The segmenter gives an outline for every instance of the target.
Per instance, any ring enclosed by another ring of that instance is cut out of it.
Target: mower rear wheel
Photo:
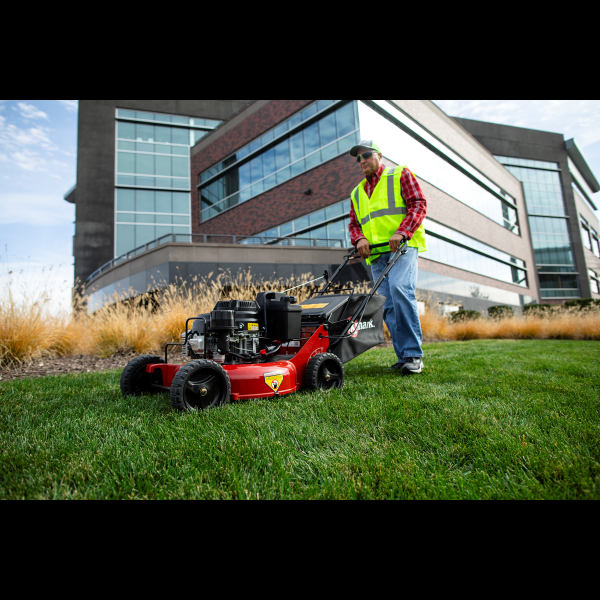
[[[164,360],[156,356],[148,355],[143,355],[135,358],[127,364],[122,373],[120,380],[121,391],[124,396],[156,392],[156,388],[152,386],[153,381],[151,374],[146,372],[146,366],[152,364],[164,364]]]
[[[310,360],[307,366],[305,377],[305,387],[308,389],[323,391],[335,388],[340,390],[343,386],[344,380],[344,370],[342,362],[336,355],[329,353],[325,353],[317,355]]]
[[[217,363],[207,360],[195,360],[182,367],[174,377],[171,388],[171,403],[174,408],[181,411],[187,411],[194,410],[198,411],[228,404],[230,399],[231,387],[230,380],[225,370]]]

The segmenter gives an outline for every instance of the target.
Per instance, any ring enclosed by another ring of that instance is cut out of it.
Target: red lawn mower
[[[349,261],[359,258],[356,250],[346,256],[331,278],[324,274],[325,284],[321,290],[298,306],[296,297],[274,292],[259,293],[254,301],[231,300],[218,302],[211,313],[189,318],[180,344],[166,344],[165,359],[148,355],[136,357],[124,369],[119,383],[124,396],[162,391],[169,392],[172,406],[181,411],[208,409],[239,400],[287,395],[303,388],[323,391],[344,386],[344,364],[374,346],[383,342],[383,311],[384,297],[375,295],[382,282],[407,248],[404,242],[391,258],[369,294],[355,294],[352,287],[328,291]],[[181,346],[183,355],[192,359],[185,365],[168,364],[167,352],[168,346]],[[370,247],[377,248],[389,244],[379,244]]]

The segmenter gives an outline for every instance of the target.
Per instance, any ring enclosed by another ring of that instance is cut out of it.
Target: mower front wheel
[[[174,377],[171,388],[171,404],[176,410],[185,411],[194,410],[198,411],[228,404],[230,399],[231,387],[230,380],[225,370],[217,363],[207,360],[197,360],[189,363],[181,368]]]
[[[135,395],[146,393],[156,392],[152,385],[152,375],[146,372],[147,365],[164,363],[164,360],[156,356],[148,355],[143,355],[135,358],[127,364],[122,373],[120,380],[120,388],[124,396]]]
[[[334,388],[339,389],[343,388],[344,378],[344,370],[342,362],[335,354],[328,353],[319,354],[312,358],[307,365],[305,379],[305,388],[322,391],[330,390]]]

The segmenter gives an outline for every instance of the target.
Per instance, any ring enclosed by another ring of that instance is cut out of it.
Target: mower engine
[[[194,360],[204,358],[227,365],[264,362],[280,350],[281,342],[300,338],[302,308],[296,304],[297,298],[281,293],[269,292],[258,294],[256,301],[246,301],[234,300],[218,302],[211,313],[201,315],[195,320],[191,329],[187,332],[182,333],[182,354]]]

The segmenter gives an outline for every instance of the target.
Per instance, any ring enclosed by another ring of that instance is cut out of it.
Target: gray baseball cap
[[[379,146],[372,140],[361,140],[359,144],[353,147],[350,151],[350,155],[354,157],[358,156],[358,149],[363,148],[370,149],[380,153],[382,152]]]

